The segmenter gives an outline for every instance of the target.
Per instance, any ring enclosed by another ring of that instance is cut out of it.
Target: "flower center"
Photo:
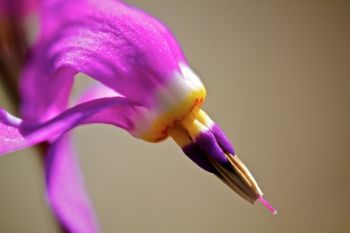
[[[161,88],[156,91],[154,105],[152,108],[143,111],[139,119],[136,121],[134,130],[131,132],[134,136],[150,142],[158,142],[168,137],[168,129],[182,121],[189,115],[197,115],[200,108],[206,97],[206,91],[204,86],[194,72],[186,65],[180,64],[181,73],[176,73],[171,81]]]

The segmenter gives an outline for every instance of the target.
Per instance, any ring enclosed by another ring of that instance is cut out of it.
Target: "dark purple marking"
[[[202,151],[198,146],[192,143],[188,145],[187,145],[183,148],[182,149],[185,154],[195,163],[200,167],[205,170],[212,173],[217,173],[216,169],[213,166],[209,161],[207,157],[207,154]]]
[[[219,125],[216,124],[212,126],[210,130],[212,130],[211,131],[215,137],[217,142],[224,151],[224,152],[229,153],[233,155],[235,154],[234,148],[230,141],[226,136],[223,131],[219,126]]]
[[[209,156],[213,158],[216,161],[222,164],[226,163],[228,161],[224,153],[224,152],[217,142],[215,137],[213,133],[210,131],[205,131],[198,134],[200,135],[195,138],[195,144],[203,151]]]

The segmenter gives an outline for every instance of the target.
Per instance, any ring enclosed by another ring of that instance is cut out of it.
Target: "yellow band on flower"
[[[180,126],[176,125],[176,126],[169,128],[169,134],[181,148],[183,148],[188,145],[189,145],[193,142],[190,136],[185,129]]]
[[[210,128],[215,124],[213,120],[202,110],[199,110],[197,117],[198,121],[202,122],[201,123],[209,128]]]
[[[205,99],[206,95],[206,91],[204,86],[196,75],[187,65],[179,64],[181,72],[175,73],[168,83],[160,86],[154,93],[154,106],[145,110],[135,122],[135,129],[131,132],[134,136],[150,142],[158,142],[168,137],[168,130],[175,125],[191,115],[197,116],[199,111]]]
[[[199,135],[209,130],[210,126],[214,124],[212,120],[209,117],[203,110],[200,109],[196,112],[188,115],[178,124],[174,126],[169,128],[168,132],[171,136],[181,148],[194,142]]]
[[[148,131],[142,134],[140,138],[147,141],[156,142],[160,141],[164,139],[168,136],[168,129],[170,128],[179,122],[183,121],[186,117],[192,114],[196,116],[203,102],[206,94],[205,89],[201,89],[190,93],[188,97],[183,101],[177,105],[173,107],[156,118],[151,126]]]

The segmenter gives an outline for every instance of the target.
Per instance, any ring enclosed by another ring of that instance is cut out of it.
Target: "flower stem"
[[[19,94],[17,88],[17,82],[15,78],[16,76],[8,67],[3,57],[0,56],[0,80],[3,86],[5,91],[11,102],[16,112],[18,112],[20,99]]]

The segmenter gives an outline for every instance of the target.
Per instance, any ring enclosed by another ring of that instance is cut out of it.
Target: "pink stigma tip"
[[[272,207],[272,205],[261,196],[257,199],[273,214],[271,215],[275,215],[277,214],[277,210],[276,209]]]

